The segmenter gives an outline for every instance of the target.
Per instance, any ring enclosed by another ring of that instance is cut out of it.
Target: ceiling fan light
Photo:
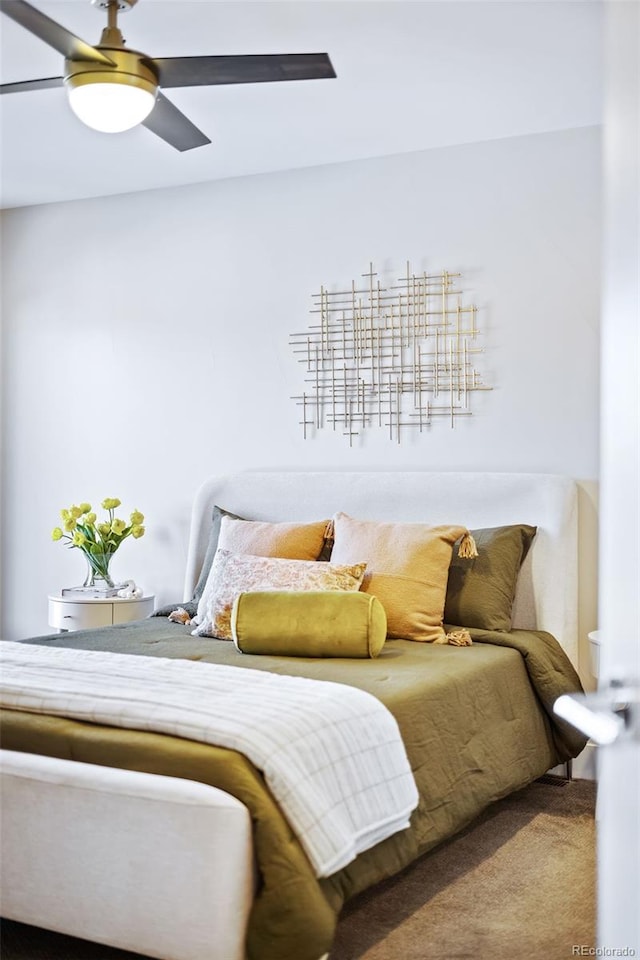
[[[105,82],[105,73],[100,73],[99,79],[93,80],[86,73],[77,78],[73,77],[66,81],[70,105],[77,117],[89,127],[102,132],[113,133],[125,131],[141,123],[149,115],[155,104],[157,88],[132,76],[133,84],[128,79],[117,75]]]

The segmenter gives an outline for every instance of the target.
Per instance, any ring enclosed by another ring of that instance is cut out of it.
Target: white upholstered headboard
[[[539,530],[519,576],[514,613],[514,627],[546,629],[557,638],[575,666],[578,660],[577,611],[577,490],[573,479],[543,474],[397,472],[247,472],[210,478],[202,485],[194,500],[185,584],[185,599],[190,599],[200,572],[208,541],[214,504],[249,519],[276,521],[309,521],[329,518],[339,510],[359,519],[418,521],[430,524],[451,523],[465,525],[470,529],[520,523],[536,525]]]

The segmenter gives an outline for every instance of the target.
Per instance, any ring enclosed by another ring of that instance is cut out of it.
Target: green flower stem
[[[82,550],[94,575],[105,581],[110,586],[114,585],[109,572],[109,566],[113,553],[107,553],[93,554],[85,550]]]

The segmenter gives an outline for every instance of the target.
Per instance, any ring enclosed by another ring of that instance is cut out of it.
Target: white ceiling
[[[9,207],[135,191],[596,124],[601,123],[601,66],[602,4],[594,0],[441,0],[437,2],[394,0],[292,0],[286,1],[142,0],[119,20],[128,45],[153,57],[218,54],[329,52],[338,79],[168,90],[166,95],[210,137],[213,144],[181,154],[142,127],[117,135],[100,134],[82,125],[71,112],[62,88],[1,96],[0,128],[2,135],[0,206]],[[62,56],[6,17],[0,16],[1,83],[61,75]],[[97,43],[106,15],[87,0],[34,0],[34,5],[90,43]]]

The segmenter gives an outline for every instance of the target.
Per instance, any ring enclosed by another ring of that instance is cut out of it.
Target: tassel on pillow
[[[458,556],[463,559],[473,559],[477,557],[478,553],[475,541],[471,533],[468,530],[461,539],[458,551]]]
[[[178,607],[170,613],[168,617],[168,621],[181,623],[187,626],[191,625],[192,619],[189,613],[183,607]]]
[[[459,646],[467,646],[472,645],[472,640],[468,630],[463,628],[447,634],[442,642],[450,645]]]
[[[434,641],[437,643],[447,644],[457,646],[467,646],[472,645],[472,640],[468,630],[463,628],[446,634],[442,639]],[[477,547],[474,538],[468,530],[462,537],[458,550],[458,556],[462,559],[475,559],[478,555]]]

